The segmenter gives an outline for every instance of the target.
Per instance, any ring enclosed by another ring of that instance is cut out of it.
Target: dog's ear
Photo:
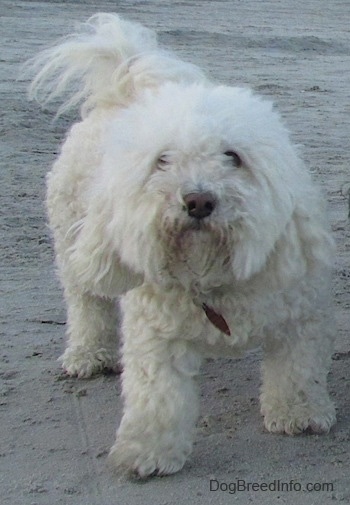
[[[247,199],[249,207],[248,211],[246,211],[241,224],[235,231],[235,238],[232,251],[232,266],[234,275],[238,281],[246,281],[264,269],[270,257],[274,255],[280,239],[292,217],[294,201],[291,195],[284,185],[279,186],[275,183],[275,188],[269,181],[265,184],[261,182],[261,192],[257,193],[262,196],[254,199],[251,194]],[[266,205],[261,204],[266,201]]]
[[[258,240],[253,235],[249,236],[247,232],[244,238],[239,239],[237,244],[235,246],[232,265],[234,274],[237,280],[242,281],[247,280],[264,267],[271,249],[271,244],[267,242],[263,243],[263,240]]]
[[[257,189],[255,199],[253,194],[245,198],[249,211],[242,217],[242,225],[236,229],[236,239],[233,246],[232,263],[234,274],[237,280],[246,280],[267,268],[271,277],[275,274],[283,282],[298,278],[316,268],[324,267],[328,269],[332,262],[334,249],[332,239],[325,218],[324,199],[314,184],[297,153],[287,138],[281,135],[281,141],[277,146],[273,143],[260,145],[255,154],[255,159],[251,159],[249,165],[254,175]]]
[[[304,205],[298,205],[293,215],[294,221],[301,247],[303,257],[307,265],[308,270],[312,270],[321,265],[329,269],[333,265],[335,252],[335,244],[325,218],[326,214],[325,209],[321,208],[322,200],[321,199],[311,206],[312,212],[309,212],[310,207],[308,204],[308,209],[304,209]]]
[[[65,263],[66,270],[81,286],[97,295],[115,297],[143,283],[143,275],[134,272],[125,264],[121,260],[115,245],[111,243],[110,235],[106,231],[111,218],[106,202],[99,201],[86,216],[73,227],[69,233],[71,243]]]
[[[258,237],[253,234],[247,236],[236,244],[233,265],[235,276],[238,280],[246,280],[264,269],[269,271],[269,282],[279,285],[288,284],[291,280],[299,279],[317,269],[324,272],[330,269],[334,258],[335,246],[327,225],[323,220],[324,212],[317,201],[313,203],[309,201],[306,206],[298,204],[284,230],[272,246],[267,233]]]

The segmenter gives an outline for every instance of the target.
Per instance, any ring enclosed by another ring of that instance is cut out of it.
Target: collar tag
[[[218,329],[222,332],[229,336],[231,335],[231,333],[228,325],[226,321],[223,316],[217,313],[213,309],[209,307],[204,303],[203,302],[202,307],[207,317],[212,324]]]

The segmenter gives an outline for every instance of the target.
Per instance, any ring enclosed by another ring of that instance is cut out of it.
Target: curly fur
[[[272,104],[243,88],[214,85],[195,67],[158,48],[155,33],[141,26],[121,20],[117,15],[98,14],[90,19],[80,32],[39,55],[33,66],[39,70],[31,89],[32,95],[44,102],[70,91],[62,110],[81,102],[83,120],[73,126],[47,179],[47,204],[50,223],[54,235],[57,260],[68,309],[68,346],[61,359],[66,373],[86,378],[104,368],[117,368],[117,299],[121,299],[124,414],[110,458],[113,463],[143,476],[173,473],[182,468],[192,448],[199,403],[195,379],[204,356],[234,356],[251,347],[262,345],[264,352],[261,410],[268,431],[293,434],[308,430],[327,432],[335,421],[335,409],[328,396],[326,382],[333,337],[332,321],[329,306],[329,276],[333,246],[324,218],[321,199]],[[193,219],[186,210],[185,195],[206,192],[214,197],[215,207],[206,219]],[[226,321],[231,335],[221,332],[207,317],[201,305],[206,304]]]

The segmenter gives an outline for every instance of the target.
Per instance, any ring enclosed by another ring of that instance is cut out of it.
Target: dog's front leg
[[[335,421],[335,408],[329,397],[327,389],[327,375],[330,363],[332,336],[332,331],[327,331],[327,321],[291,322],[284,335],[280,334],[277,338],[270,338],[265,346],[265,356],[263,366],[263,384],[261,394],[261,411],[264,416],[265,427],[271,432],[292,434],[297,434],[307,430],[317,433],[328,432]]]
[[[166,315],[162,301],[139,296],[142,288],[129,292],[122,305],[125,313],[123,328],[124,337],[122,386],[125,405],[123,418],[119,427],[115,444],[111,449],[110,460],[113,465],[142,477],[175,473],[181,469],[192,450],[195,425],[199,411],[199,398],[195,378],[199,370],[201,359],[191,343],[181,336],[171,339],[170,334],[176,331],[176,318],[171,314]]]

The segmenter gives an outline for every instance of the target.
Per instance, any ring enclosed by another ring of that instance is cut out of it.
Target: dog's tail
[[[196,82],[206,80],[200,68],[180,60],[173,55],[159,49],[155,32],[146,28],[139,24],[126,21],[114,14],[99,13],[91,17],[86,23],[82,24],[79,33],[69,36],[60,44],[44,51],[28,63],[36,75],[29,89],[30,97],[44,104],[67,93],[68,97],[59,110],[60,113],[78,104],[82,104],[82,114],[85,115],[89,110],[102,106],[106,107],[118,104],[125,104],[134,97],[141,89],[158,86],[165,81],[179,81]]]

